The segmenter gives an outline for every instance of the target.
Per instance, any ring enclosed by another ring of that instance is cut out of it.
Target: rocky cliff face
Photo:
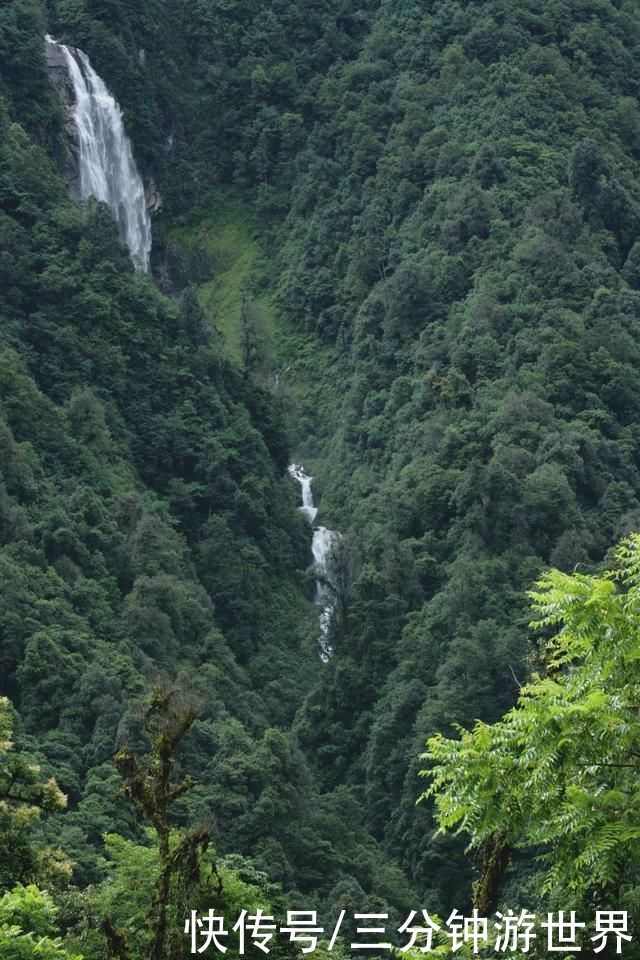
[[[65,127],[63,163],[65,181],[71,191],[80,195],[79,154],[78,132],[74,115],[75,101],[74,91],[66,59],[60,47],[46,39],[46,57],[49,75],[63,106],[65,114]],[[152,217],[158,215],[162,209],[162,198],[152,174],[145,178],[145,195],[147,208]],[[75,47],[68,48],[75,54]]]
[[[65,114],[65,127],[63,163],[65,181],[70,189],[79,196],[80,185],[79,176],[78,135],[73,113],[75,103],[73,88],[64,55],[57,45],[46,41],[46,58],[50,78],[61,100]]]

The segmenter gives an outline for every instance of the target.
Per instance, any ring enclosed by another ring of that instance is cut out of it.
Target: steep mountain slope
[[[104,876],[102,837],[107,833],[140,840],[140,829],[122,795],[112,757],[124,741],[140,739],[139,705],[158,673],[189,688],[200,704],[199,718],[184,754],[183,765],[200,783],[179,810],[179,820],[210,822],[218,852],[246,854],[289,892],[327,897],[340,882],[398,904],[408,902],[407,884],[397,868],[386,861],[364,826],[357,796],[346,790],[321,794],[289,729],[300,701],[321,669],[316,644],[317,626],[303,575],[309,561],[310,531],[296,508],[297,490],[287,474],[288,432],[281,402],[229,359],[190,287],[175,301],[162,296],[148,277],[135,271],[108,209],[91,201],[80,206],[64,187],[63,113],[43,64],[45,19],[38,3],[15,2],[1,11],[4,99],[0,105],[0,422],[1,426],[0,543],[0,696],[9,696],[19,714],[18,748],[28,748],[69,797],[69,811],[43,823],[41,840],[58,843],[75,863],[74,881],[83,886]],[[36,69],[24,89],[9,68],[14,50]]]
[[[327,780],[364,781],[370,828],[399,854],[418,888],[431,888],[442,910],[463,895],[454,873],[449,880],[451,849],[432,839],[429,811],[415,812],[417,754],[428,732],[502,714],[527,667],[524,591],[543,566],[597,565],[616,538],[639,524],[637,358],[640,341],[638,159],[640,121],[635,96],[639,37],[636,4],[495,4],[380,4],[356,61],[338,66],[315,86],[316,121],[300,158],[283,251],[282,303],[291,318],[317,333],[338,359],[345,401],[314,395],[322,442],[311,447],[324,466],[324,504],[334,522],[357,533],[359,571],[350,589],[345,617],[335,628],[336,658],[301,712],[296,729]]]
[[[198,670],[213,654],[190,619],[210,625],[209,602],[215,604],[216,649],[226,665],[211,681],[229,716],[212,712],[193,766],[244,731],[209,773],[200,803],[221,818],[231,846],[244,850],[293,890],[319,890],[328,900],[405,889],[393,863],[400,858],[407,879],[434,909],[445,910],[469,895],[458,847],[433,838],[429,809],[416,809],[418,754],[428,733],[479,717],[494,719],[509,706],[536,654],[527,646],[524,592],[544,565],[597,567],[616,538],[640,524],[638,433],[640,318],[640,116],[637,105],[640,33],[636,0],[438,2],[270,3],[97,0],[14,0],[0,14],[0,73],[10,114],[61,165],[61,120],[37,52],[43,29],[83,46],[121,101],[144,173],[155,178],[166,205],[155,223],[157,275],[174,294],[188,287],[177,307],[129,270],[103,210],[79,211],[64,200],[59,178],[20,129],[3,138],[2,198],[11,239],[3,335],[25,364],[18,378],[29,399],[7,407],[7,422],[31,470],[39,470],[59,498],[77,445],[104,444],[96,466],[105,516],[116,524],[99,596],[116,608],[118,650],[133,646],[145,665]],[[331,639],[336,654],[325,670],[316,663],[297,572],[306,565],[304,530],[283,477],[286,433],[318,478],[324,515],[347,535],[336,558],[337,608]],[[80,548],[98,520],[67,530],[73,511],[63,500],[59,518],[45,501],[31,509],[30,566],[62,579],[68,590],[89,571]],[[237,369],[209,331],[219,326],[239,355],[245,304],[270,310],[271,370]],[[41,689],[40,710],[25,697],[29,663],[16,646],[8,688],[35,731],[59,724],[54,689]],[[231,765],[244,750],[270,769],[274,792],[256,802],[252,773],[232,790]],[[224,231],[229,209],[242,210],[251,230],[236,231],[230,267]],[[311,781],[300,820],[281,828],[295,807],[287,785]],[[287,755],[263,732],[268,723],[296,732]],[[46,413],[74,443],[37,436]],[[148,511],[170,549],[136,529]],[[85,675],[78,643],[64,657],[65,669]],[[97,792],[92,781],[81,794],[93,819]],[[317,866],[318,837],[334,842],[330,855]],[[265,383],[278,382],[287,425]],[[133,487],[145,508],[117,505]],[[344,818],[358,827],[356,846],[348,847]],[[169,611],[166,577],[181,585]],[[37,403],[43,415],[20,420]]]

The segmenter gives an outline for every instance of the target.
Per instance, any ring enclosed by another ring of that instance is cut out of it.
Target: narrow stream
[[[312,553],[314,569],[317,575],[314,602],[319,609],[319,622],[320,628],[319,643],[320,657],[325,663],[330,659],[332,652],[328,637],[333,610],[330,588],[327,584],[328,573],[327,568],[327,561],[332,545],[339,539],[340,534],[323,526],[315,525],[315,521],[318,511],[314,503],[312,489],[313,478],[307,475],[302,465],[292,463],[289,467],[289,474],[301,485],[302,504],[299,508],[313,527]]]

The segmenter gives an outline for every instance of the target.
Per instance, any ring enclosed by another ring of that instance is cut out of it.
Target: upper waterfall
[[[148,271],[152,239],[150,218],[146,204],[144,186],[133,156],[131,145],[124,128],[121,109],[91,65],[87,56],[80,50],[68,47],[47,36],[45,42],[63,52],[75,97],[73,112],[79,147],[79,190],[82,198],[93,196],[110,206],[118,223],[123,241],[127,244],[136,265],[143,270]]]

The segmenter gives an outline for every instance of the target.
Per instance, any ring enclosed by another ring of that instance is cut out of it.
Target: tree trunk
[[[164,960],[165,954],[165,944],[167,932],[167,913],[170,890],[171,863],[170,858],[169,834],[160,836],[160,870],[156,887],[156,930],[152,952],[152,960]]]
[[[512,848],[506,841],[503,833],[495,833],[485,844],[483,859],[482,874],[474,889],[474,905],[480,916],[488,916],[496,900],[502,878],[509,864]]]

